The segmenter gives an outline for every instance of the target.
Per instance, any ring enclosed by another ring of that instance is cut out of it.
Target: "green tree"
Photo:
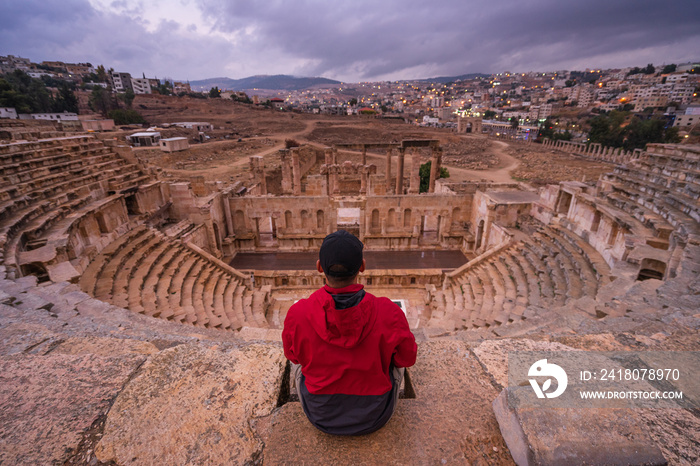
[[[653,64],[649,63],[643,71],[643,73],[648,75],[650,74],[654,74],[655,70],[655,68]]]
[[[111,88],[103,88],[99,86],[93,87],[93,89],[89,98],[89,105],[91,109],[105,116],[112,110],[116,108],[116,106],[112,97]]]
[[[519,119],[516,117],[511,117],[510,120],[510,124],[512,129],[517,129],[519,126]]]
[[[496,116],[496,112],[492,110],[486,110],[484,113],[483,118],[486,119],[491,119],[495,117]]]
[[[359,101],[355,98],[351,98],[349,102],[349,105],[352,106],[356,106],[358,102]]]
[[[52,106],[52,110],[55,112],[69,112],[78,113],[78,100],[73,91],[72,91],[67,83],[63,82],[59,87],[57,96],[53,99]]]
[[[676,71],[677,65],[675,64],[668,64],[670,65],[665,65],[662,71],[662,74],[667,74],[672,73]]]
[[[212,87],[209,92],[209,97],[212,98],[220,98],[221,96],[221,92],[217,85],[216,87]]]
[[[98,82],[107,83],[108,81],[108,76],[104,66],[103,65],[99,65],[96,70],[96,74]]]
[[[133,108],[132,107],[132,105],[135,98],[135,94],[132,88],[127,88],[125,92],[122,94],[118,94],[118,98],[123,101],[127,109]]]
[[[420,180],[420,184],[419,193],[427,192],[429,188],[431,167],[431,161],[428,161],[420,166],[419,173]],[[439,178],[449,178],[450,176],[449,171],[444,167],[440,167],[440,174]]]
[[[540,139],[545,138],[552,139],[555,133],[554,128],[554,122],[548,117],[540,126],[537,138]]]
[[[133,124],[142,124],[146,123],[146,122],[142,115],[135,110],[131,109],[115,109],[108,112],[107,116],[112,119],[113,119],[116,125]]]

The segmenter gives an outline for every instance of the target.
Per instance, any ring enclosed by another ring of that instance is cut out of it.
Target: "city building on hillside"
[[[95,68],[91,65],[86,63],[79,63],[77,64],[65,64],[65,69],[70,75],[83,77],[96,72]]]
[[[181,92],[188,92],[186,93],[192,92],[190,85],[188,82],[174,82],[173,85],[173,90],[175,94],[177,94]]]
[[[133,89],[131,75],[128,73],[116,72],[112,72],[111,76],[113,84],[113,88],[115,92],[124,92],[128,89]]]
[[[6,56],[0,56],[0,73],[9,73],[14,71],[18,69],[25,71],[31,69],[31,62],[29,59],[16,56],[12,55]]]
[[[149,78],[131,78],[131,83],[134,94],[151,94],[151,86]]]
[[[42,70],[30,70],[25,73],[31,77],[37,79],[41,78],[43,76],[51,77],[55,77],[56,75],[54,73]]]

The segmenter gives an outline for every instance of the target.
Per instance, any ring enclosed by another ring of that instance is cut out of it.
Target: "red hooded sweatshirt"
[[[342,434],[368,433],[382,426],[388,410],[393,411],[392,382],[389,366],[408,367],[416,363],[417,347],[406,318],[401,309],[387,298],[378,298],[364,291],[362,285],[352,285],[344,288],[336,289],[325,286],[292,306],[287,313],[282,334],[285,354],[290,361],[301,366],[303,387],[301,387],[302,405],[311,422],[324,432]],[[344,309],[337,309],[345,302],[353,305]]]

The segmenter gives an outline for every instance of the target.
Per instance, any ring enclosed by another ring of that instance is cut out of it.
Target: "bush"
[[[142,124],[146,123],[146,122],[142,115],[135,110],[131,109],[117,109],[109,111],[108,115],[109,118],[113,119],[116,125],[135,124]]]

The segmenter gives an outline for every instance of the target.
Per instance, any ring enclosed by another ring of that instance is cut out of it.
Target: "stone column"
[[[301,195],[301,175],[300,166],[299,153],[298,149],[292,149],[292,163],[293,185],[293,193],[296,197]]]
[[[367,192],[368,166],[363,166],[359,168],[360,175],[360,179],[361,183],[360,192],[361,195],[365,195]]]
[[[267,194],[266,184],[266,180],[264,166],[264,161],[262,156],[249,156],[249,165],[251,177],[254,183],[258,183],[261,196]]]
[[[366,145],[363,144],[362,149],[362,154],[361,163],[362,165],[366,165],[367,163],[367,156],[366,151],[367,153]]]
[[[398,156],[397,167],[396,186],[395,191],[396,194],[403,194],[403,184],[404,178],[403,174],[404,168],[405,148],[399,148],[399,152]]]
[[[392,190],[391,162],[392,156],[392,152],[393,152],[392,148],[388,148],[386,152],[385,178],[386,188],[386,194],[390,194]]]
[[[440,148],[434,147],[432,152],[431,163],[431,170],[429,184],[429,193],[434,193],[435,189],[435,184],[436,180],[439,176],[440,172],[441,158],[441,152],[442,152]]]
[[[282,190],[283,194],[292,194],[292,183],[291,162],[290,151],[287,149],[282,149],[278,152],[280,153],[282,169]]]
[[[229,194],[227,194],[222,197],[223,203],[223,208],[226,220],[226,223],[228,232],[228,236],[233,235],[234,229],[229,198]]]
[[[410,179],[409,194],[418,194],[420,189],[420,177],[419,173],[420,169],[420,153],[416,148],[412,148],[411,153],[411,168]]]
[[[339,195],[340,193],[340,188],[339,183],[338,176],[341,170],[339,165],[336,164],[331,167],[331,174],[333,182],[332,183],[332,191],[334,195]]]

